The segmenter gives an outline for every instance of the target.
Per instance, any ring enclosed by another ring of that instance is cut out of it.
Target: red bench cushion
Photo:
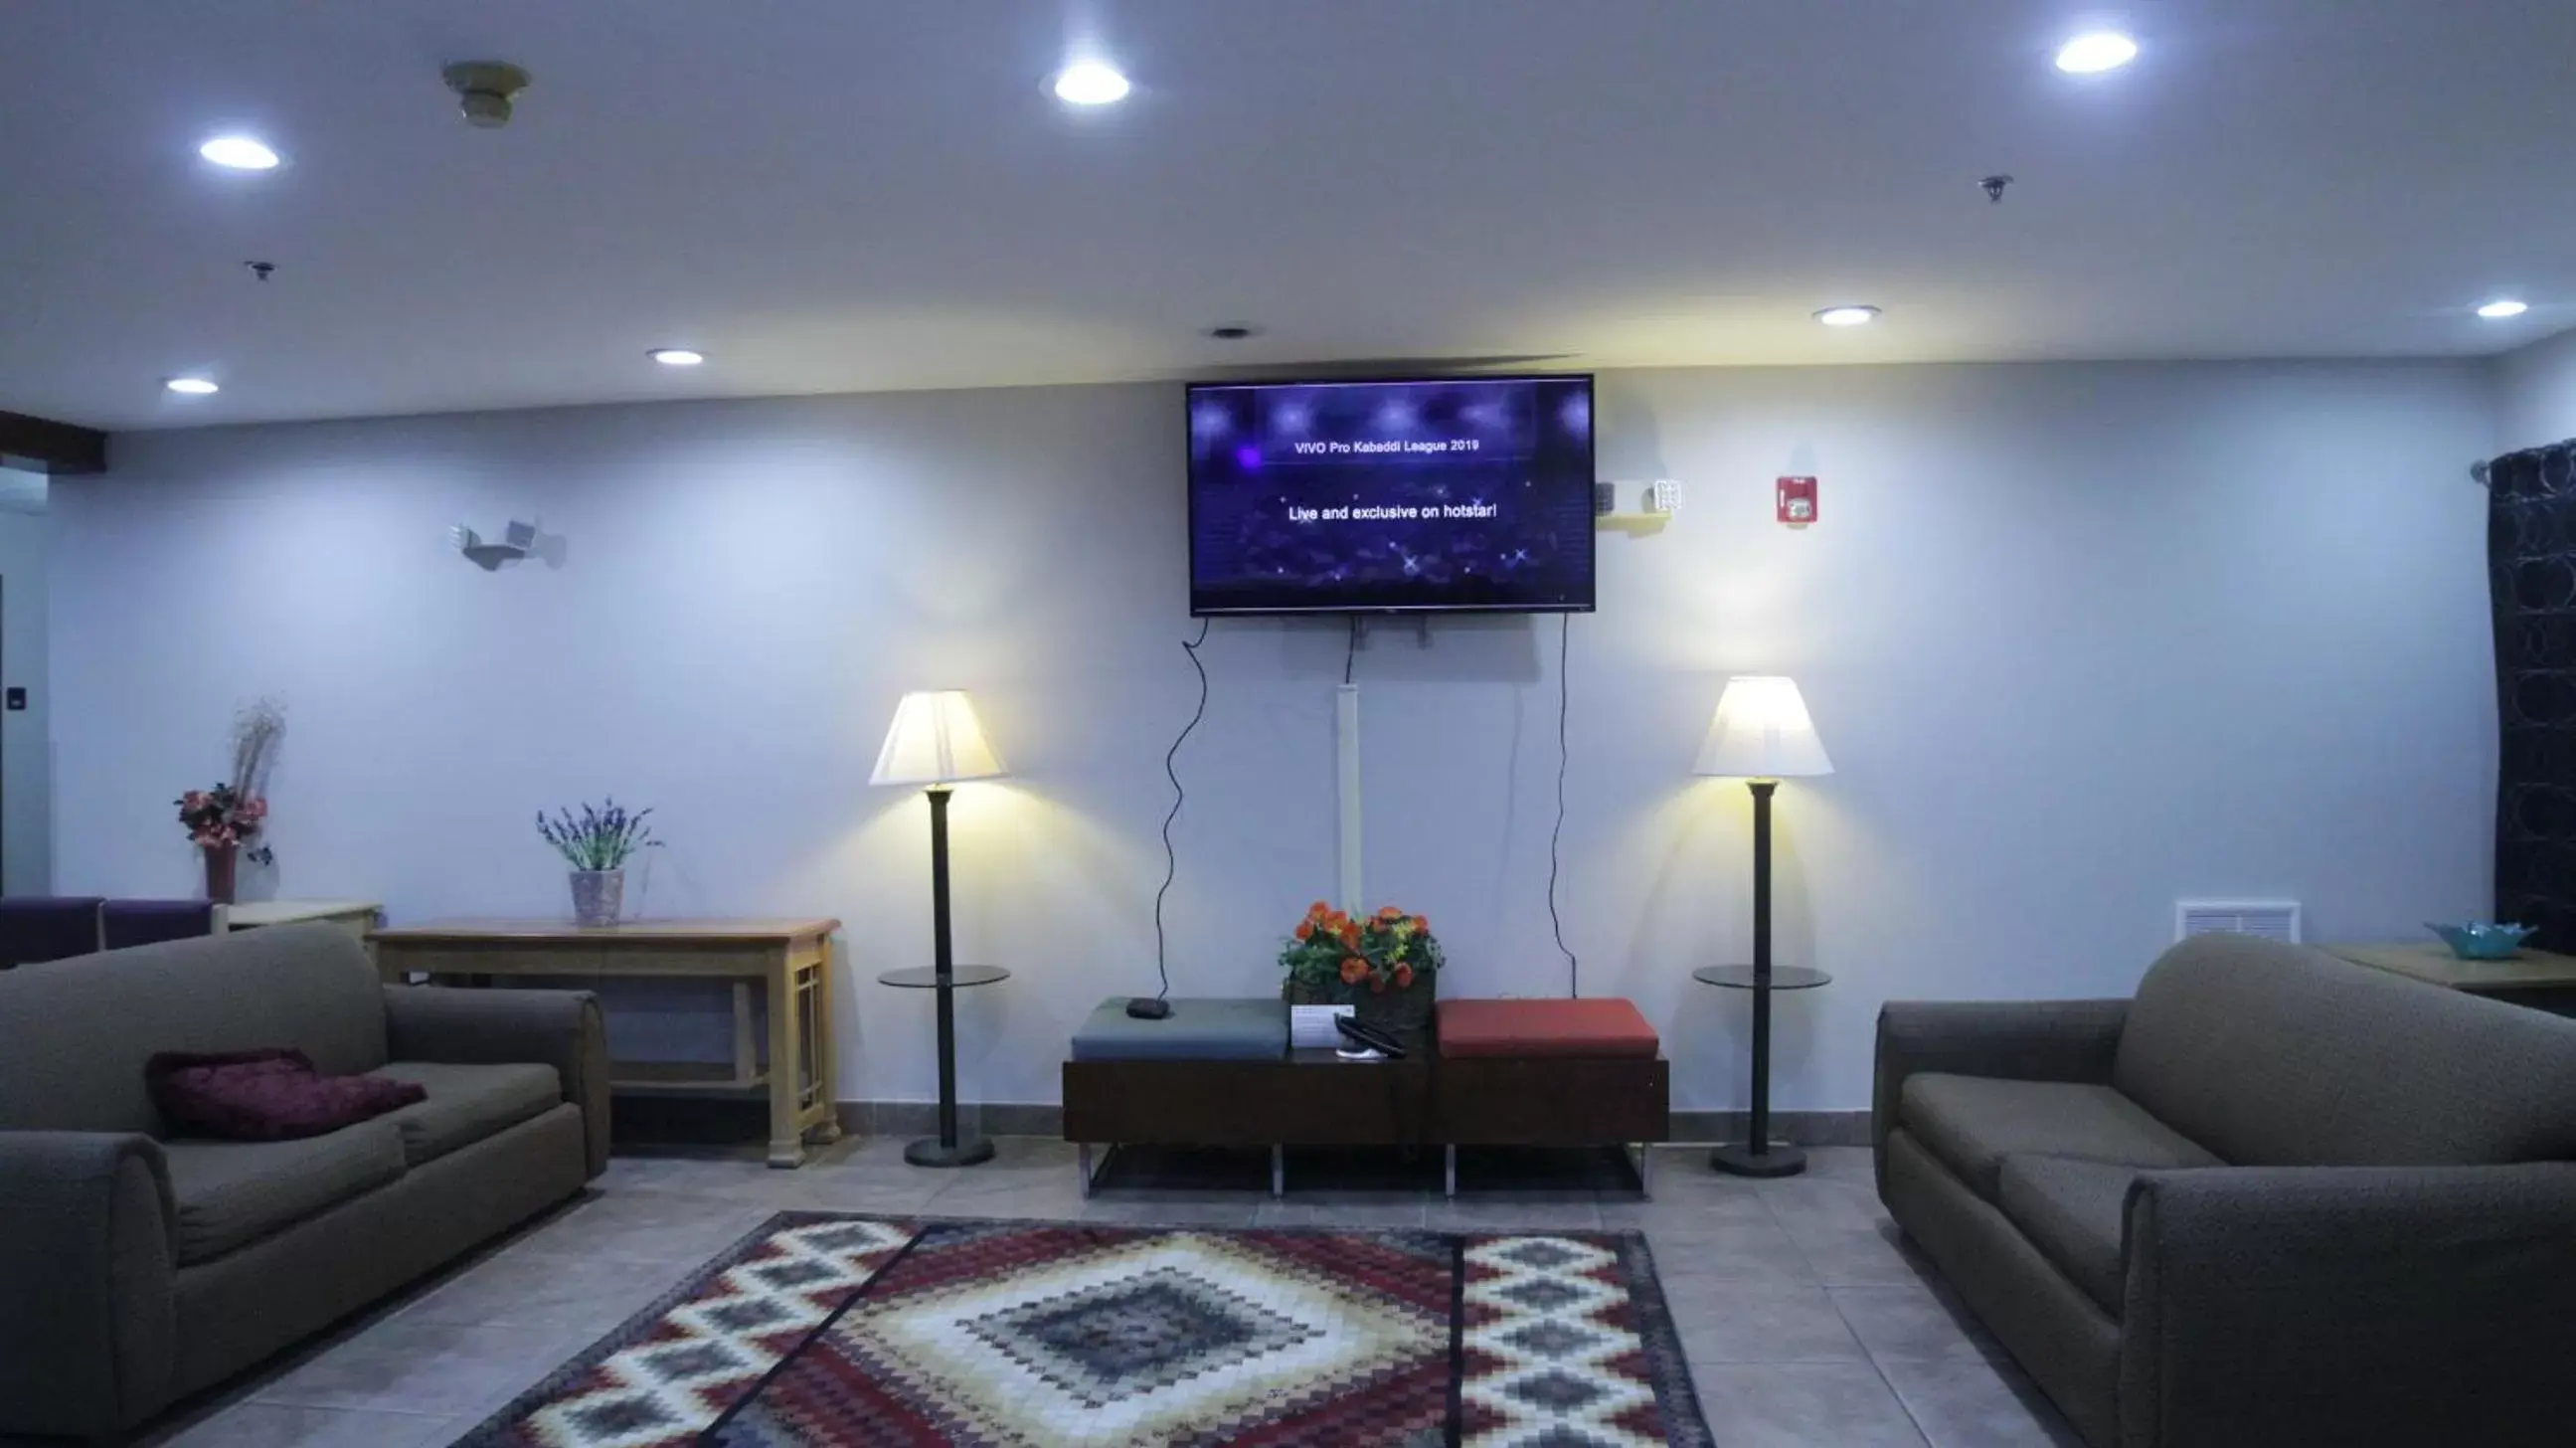
[[[1556,999],[1440,1000],[1436,1006],[1438,1049],[1442,1056],[1567,1057],[1655,1057],[1660,1049],[1657,1034],[1629,1000],[1615,999]]]

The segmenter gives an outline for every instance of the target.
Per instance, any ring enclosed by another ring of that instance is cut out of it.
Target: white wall
[[[51,879],[51,704],[47,656],[49,592],[47,562],[48,521],[42,512],[45,479],[0,469],[0,477],[10,478],[6,506],[0,506],[0,684],[28,688],[30,704],[25,711],[0,713],[0,883],[0,891],[14,895],[47,893]]]
[[[528,828],[536,807],[609,793],[653,806],[672,846],[652,861],[651,912],[829,912],[848,922],[843,1098],[924,1098],[933,1083],[927,1001],[871,982],[928,956],[924,805],[865,779],[896,695],[934,684],[973,688],[1017,778],[958,796],[960,956],[1019,972],[960,1005],[969,1099],[1053,1101],[1065,1033],[1102,996],[1149,988],[1164,749],[1189,710],[1178,389],[1126,386],[630,407],[120,437],[116,473],[56,490],[61,881],[99,891],[184,891],[194,877],[166,801],[219,768],[228,712],[261,692],[287,698],[291,730],[272,790],[285,894],[382,896],[396,917],[560,910],[561,872]],[[1742,1103],[1744,1002],[1689,983],[1690,967],[1744,955],[1749,819],[1742,789],[1685,773],[1725,675],[1770,670],[1798,676],[1841,773],[1781,790],[1781,958],[1833,970],[1833,987],[1783,1005],[1777,1102],[1792,1109],[1866,1105],[1872,1018],[1884,998],[2121,994],[2165,941],[2178,894],[2297,896],[2318,939],[2399,936],[2486,904],[2494,751],[2480,494],[2463,473],[2495,428],[2479,365],[1942,367],[1608,373],[1601,398],[1604,477],[1681,479],[1684,510],[1660,536],[1602,535],[1601,612],[1574,620],[1564,916],[1590,992],[1631,994],[1665,1033],[1683,1107]],[[1427,912],[1453,953],[1450,994],[1562,990],[1545,908],[1559,622],[1515,619],[1380,630],[1362,656],[1371,895]],[[1338,625],[1220,622],[1206,651],[1215,697],[1180,766],[1191,790],[1169,920],[1182,995],[1268,990],[1277,935],[1332,879],[1330,703],[1344,648]],[[564,562],[481,573],[447,548],[444,530],[534,515],[568,539]],[[1769,520],[1772,476],[1821,474],[1821,524],[1795,533]]]
[[[2576,329],[2503,355],[2495,364],[2497,407],[2501,430],[2496,451],[2501,452],[2544,446],[2576,437]]]

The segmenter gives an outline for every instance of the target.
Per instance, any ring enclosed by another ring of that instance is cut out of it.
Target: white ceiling
[[[2576,326],[2576,0],[1844,0],[365,0],[6,0],[0,28],[0,407],[112,428],[632,399],[1164,377],[1249,363],[1523,355],[1588,365],[2482,353]],[[445,61],[514,60],[536,77],[507,131],[469,130],[437,78]],[[1074,113],[1045,93],[1042,78],[1088,43],[1136,79],[1125,105]],[[2145,52],[2126,72],[2076,79],[2048,64],[2057,40],[2103,18],[2135,31]],[[196,141],[226,128],[257,132],[289,158],[271,174],[224,173],[195,158]],[[1828,332],[1808,313],[1845,299],[1885,306],[1880,326]],[[714,362],[680,374],[642,356],[668,342],[704,347]],[[167,398],[158,379],[190,371],[221,379],[218,398]],[[2531,315],[2499,325],[2467,311],[2495,293],[2527,295]],[[1248,344],[1205,340],[1201,327],[1243,319],[1266,329]],[[1999,169],[2021,180],[1998,208],[1973,183]]]

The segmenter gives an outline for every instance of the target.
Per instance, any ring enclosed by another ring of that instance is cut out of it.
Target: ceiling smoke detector
[[[452,63],[441,72],[446,85],[459,96],[460,113],[468,123],[478,128],[494,129],[506,126],[512,117],[514,98],[530,84],[528,72],[514,65],[492,61]]]

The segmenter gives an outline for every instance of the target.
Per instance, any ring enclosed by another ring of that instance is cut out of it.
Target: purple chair
[[[213,934],[213,904],[203,900],[135,900],[111,899],[100,908],[103,948],[110,950]]]
[[[0,969],[98,952],[102,948],[101,911],[104,901],[97,897],[0,897]]]

